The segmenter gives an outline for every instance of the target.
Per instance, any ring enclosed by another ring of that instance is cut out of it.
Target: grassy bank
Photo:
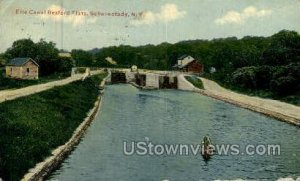
[[[77,81],[64,86],[58,87],[36,94],[10,101],[5,102],[0,104],[0,161],[0,177],[6,180],[20,180],[25,173],[37,163],[41,161],[50,154],[53,149],[60,145],[64,144],[71,136],[73,132],[85,118],[88,111],[92,108],[99,93],[98,86],[105,75],[101,74],[88,78],[84,81]]]
[[[212,74],[205,73],[207,74],[204,74],[204,78],[215,81],[216,82],[221,86],[234,92],[251,96],[254,96],[262,98],[272,99],[284,102],[298,106],[300,106],[300,92],[298,91],[295,92],[295,93],[288,95],[279,95],[277,94],[273,91],[269,89],[260,89],[242,88],[239,84],[235,84],[231,83],[231,79],[227,80],[229,79],[221,78],[224,76],[216,76],[218,75],[213,76]]]
[[[194,76],[185,76],[185,79],[189,81],[191,83],[196,87],[200,89],[204,89],[204,88],[203,84],[201,80]]]
[[[67,77],[71,75],[64,73],[57,73],[47,76],[41,77],[37,80],[27,80],[15,79],[7,78],[3,75],[5,71],[4,69],[0,69],[0,90],[11,89],[16,89],[29,86],[32,85],[46,83],[52,81],[59,80]]]
[[[300,92],[298,92],[292,95],[284,96],[280,96],[273,93],[272,91],[268,90],[260,90],[242,89],[242,88],[231,85],[221,85],[224,87],[238,93],[245,94],[250,96],[254,96],[264,98],[277,100],[291,104],[293,104],[299,106],[300,106]]]

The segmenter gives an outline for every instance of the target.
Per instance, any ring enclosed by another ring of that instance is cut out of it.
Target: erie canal
[[[62,164],[48,179],[65,181],[82,180],[120,180],[124,181],[147,180],[199,180],[232,179],[249,179],[272,180],[282,177],[293,177],[300,176],[300,128],[236,106],[195,93],[175,90],[140,90],[128,84],[107,85],[100,111],[80,143]],[[169,155],[165,154],[159,155],[125,155],[123,151],[123,142],[127,141],[128,151],[132,141],[147,141],[156,144],[180,144],[193,145],[200,144],[205,135],[209,135],[213,144],[240,145],[240,154],[236,155],[216,154],[206,163],[200,154],[196,155]],[[251,155],[242,154],[243,148],[250,144],[255,145],[280,144],[280,155],[255,154]]]

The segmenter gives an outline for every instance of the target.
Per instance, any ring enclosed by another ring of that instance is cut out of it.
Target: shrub
[[[204,89],[203,82],[195,76],[185,76],[185,79],[189,81],[191,83],[196,87],[200,89]]]
[[[280,77],[277,79],[271,81],[270,86],[273,91],[278,95],[283,96],[289,95],[293,93],[297,92],[297,85],[298,87],[297,81],[294,77],[290,76],[283,76],[285,77]]]
[[[259,66],[261,67],[257,67],[255,72],[256,86],[255,88],[260,89],[269,89],[270,85],[270,81],[272,78],[272,74],[274,67],[270,66]]]
[[[253,66],[249,67],[245,67],[237,69],[236,71],[232,73],[232,83],[239,86],[239,87],[244,88],[249,88],[251,89],[256,88],[257,84],[256,79],[256,70],[257,68]]]

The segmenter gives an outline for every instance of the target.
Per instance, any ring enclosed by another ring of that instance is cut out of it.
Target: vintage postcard
[[[287,181],[300,181],[300,13],[300,0],[123,0],[0,0],[0,181],[33,181],[37,180],[60,181],[206,181],[240,180]]]

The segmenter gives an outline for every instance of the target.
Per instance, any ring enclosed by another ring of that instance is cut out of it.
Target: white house
[[[188,64],[195,60],[192,56],[188,55],[184,55],[180,57],[179,57],[177,61],[177,65],[183,67]]]

